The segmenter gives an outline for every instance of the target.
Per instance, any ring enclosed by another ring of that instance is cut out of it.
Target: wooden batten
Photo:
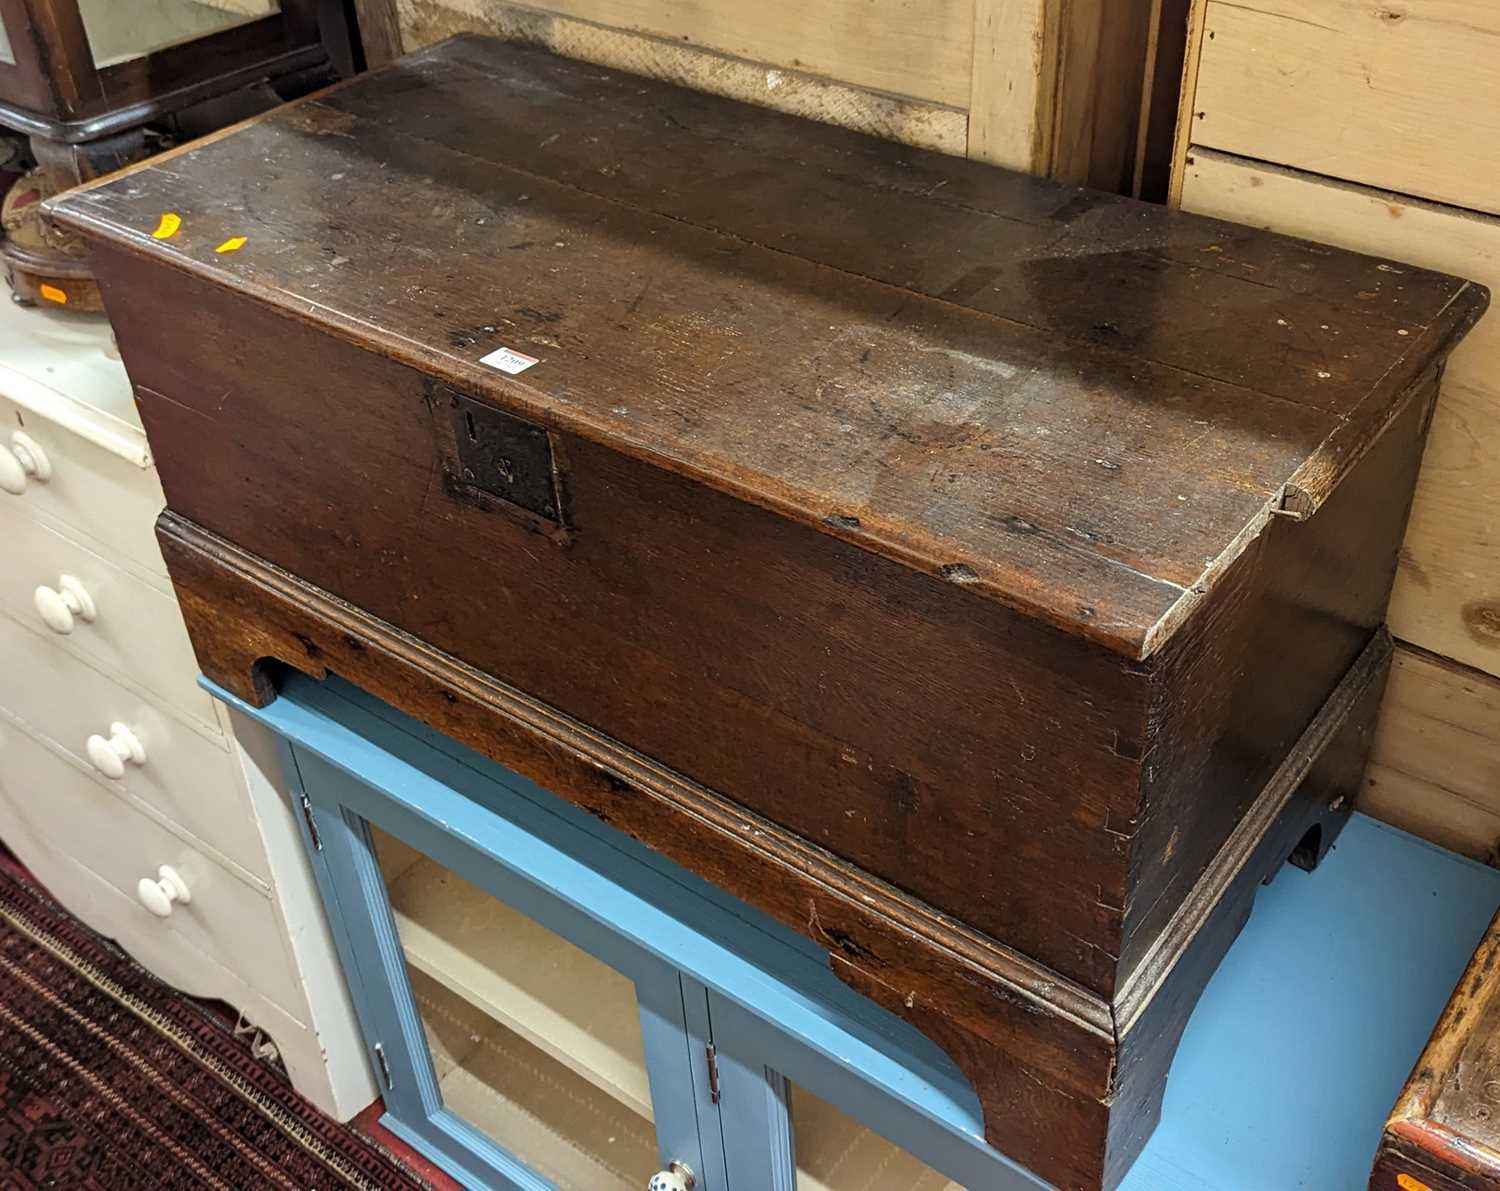
[[[974,50],[969,103],[967,157],[1033,173],[1045,173],[1052,157],[1057,51],[1056,5],[1045,0],[977,0],[974,29]]]

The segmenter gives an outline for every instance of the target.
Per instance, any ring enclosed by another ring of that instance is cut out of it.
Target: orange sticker
[[[43,283],[39,286],[40,295],[47,300],[60,304],[67,304],[68,297],[65,291],[49,284]]]
[[[182,221],[180,215],[172,212],[162,213],[158,226],[152,233],[153,238],[159,239],[168,239],[177,233],[181,226]]]
[[[215,252],[219,254],[231,253],[239,250],[247,241],[247,237],[243,236],[237,236],[228,239],[216,247]]]
[[[1402,1172],[1397,1174],[1396,1179],[1397,1186],[1404,1191],[1432,1191],[1427,1185],[1409,1174]]]

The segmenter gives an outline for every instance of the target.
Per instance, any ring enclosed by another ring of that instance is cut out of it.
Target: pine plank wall
[[[1258,0],[1254,7],[1218,0],[1193,0],[1170,198],[1182,207],[1455,273],[1482,282],[1500,296],[1500,5],[1488,0]],[[1500,832],[1500,309],[1498,302],[1449,362],[1404,546],[1390,620],[1401,644],[1361,805],[1371,813],[1474,857],[1493,859]]]

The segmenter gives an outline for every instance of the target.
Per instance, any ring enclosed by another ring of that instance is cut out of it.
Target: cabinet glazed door
[[[700,1120],[716,1113],[708,1077],[706,1016],[700,987],[690,1016],[679,972],[619,935],[602,919],[583,867],[560,886],[551,862],[567,859],[521,825],[452,790],[423,800],[419,812],[300,748],[291,751],[307,802],[308,841],[341,935],[340,947],[387,1107],[387,1125],[469,1186],[578,1191],[643,1191],[659,1173],[692,1180],[694,1191],[724,1191],[722,1148],[715,1123],[704,1146]],[[490,788],[482,801],[501,801],[506,791]]]
[[[719,1077],[728,1180],[731,1191],[964,1191],[963,1187],[931,1168],[853,1114],[868,1111],[878,1120],[882,1115],[856,1079],[822,1076],[826,1100],[773,1066],[796,1052],[777,1054],[778,1048],[763,1025],[718,993],[705,991]],[[913,1122],[909,1117],[885,1116],[894,1136],[910,1135]],[[809,1077],[818,1066],[812,1053],[803,1049],[800,1056],[813,1062],[793,1062],[809,1068]],[[1004,1184],[975,1182],[976,1187]]]
[[[937,1045],[836,978],[823,950],[575,806],[332,678],[325,684],[290,675],[280,697],[263,710],[238,705],[285,741],[286,776],[387,1109],[385,1124],[470,1188],[676,1191],[1037,1191],[1042,1183],[985,1144],[976,1092]]]

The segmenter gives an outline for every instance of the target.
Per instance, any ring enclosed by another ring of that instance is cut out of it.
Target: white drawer
[[[273,901],[152,820],[88,773],[15,725],[0,721],[0,785],[7,810],[29,834],[88,869],[133,902],[134,934],[175,938],[232,972],[280,1006],[304,1004]],[[168,917],[157,918],[142,905],[136,888],[142,878],[156,879],[162,864],[175,869],[189,889],[190,901],[172,905]]]
[[[110,558],[116,554],[165,579],[166,571],[154,535],[154,522],[165,503],[155,469],[140,466],[65,429],[0,396],[0,439],[8,450],[14,432],[19,430],[43,449],[51,474],[45,482],[30,478],[19,496],[0,489],[0,499],[22,512],[43,514],[78,530],[94,539]]]
[[[237,758],[225,747],[210,740],[165,711],[56,647],[50,637],[35,633],[4,616],[0,619],[0,705],[41,735],[57,744],[89,769],[87,742],[91,734],[109,738],[114,722],[125,724],[144,750],[144,764],[127,763],[119,780],[98,779],[142,801],[258,878],[270,879],[263,844],[239,779]]]
[[[31,628],[54,637],[57,644],[84,657],[105,670],[147,690],[217,733],[219,729],[212,700],[196,683],[198,666],[175,600],[44,524],[13,515],[8,507],[0,506],[0,537],[7,558],[0,568],[0,607]],[[93,606],[94,620],[73,616],[72,630],[63,635],[48,627],[36,605],[35,592],[41,584],[58,591],[63,574],[77,579]]]

